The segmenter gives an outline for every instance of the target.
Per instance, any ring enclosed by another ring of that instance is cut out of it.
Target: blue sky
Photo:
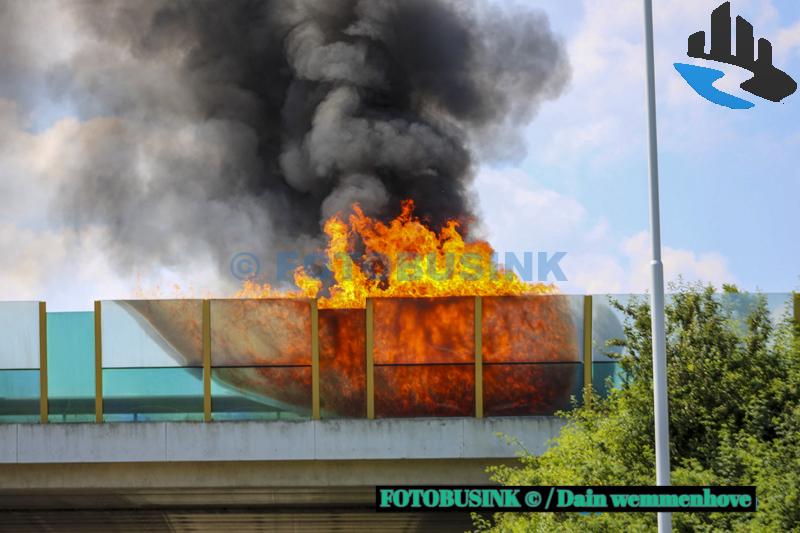
[[[568,47],[573,71],[570,87],[559,99],[545,103],[524,133],[525,153],[511,160],[484,159],[475,183],[476,196],[484,219],[484,234],[499,251],[566,251],[562,267],[569,281],[557,284],[565,293],[644,291],[648,284],[648,234],[644,59],[641,0],[567,0],[526,2],[541,6]],[[686,37],[697,30],[708,30],[709,14],[720,0],[655,0],[657,85],[663,229],[666,275],[673,280],[678,274],[715,283],[734,282],[745,289],[784,292],[800,288],[800,246],[798,242],[800,191],[800,96],[796,94],[776,105],[743,92],[737,85],[749,76],[734,67],[722,67],[727,74],[716,86],[757,103],[754,109],[735,111],[708,103],[693,92],[671,65],[675,62],[696,62],[686,57]],[[44,92],[31,89],[26,105],[0,97],[0,279],[0,299],[47,299],[54,309],[88,309],[92,299],[133,297],[137,285],[168,287],[176,281],[201,290],[219,286],[219,276],[202,256],[179,270],[163,270],[135,280],[118,275],[103,256],[101,235],[89,230],[78,235],[56,224],[46,209],[58,177],[41,162],[69,140],[81,126],[62,102],[49,101]],[[800,4],[794,0],[733,0],[732,11],[753,23],[756,35],[772,40],[776,65],[800,81]],[[51,20],[43,31],[54,61],[70,53],[71,37],[62,35],[58,19]],[[47,60],[31,69],[46,69]]]
[[[643,32],[641,0],[541,3],[556,30],[566,36],[574,72],[571,87],[564,96],[544,107],[527,132],[527,157],[513,163],[487,165],[490,178],[478,181],[488,221],[493,210],[503,210],[502,201],[492,190],[496,173],[515,177],[509,191],[527,190],[530,195],[552,196],[548,208],[552,216],[524,212],[507,226],[490,227],[493,243],[514,249],[524,247],[531,235],[542,242],[543,249],[564,249],[572,260],[564,270],[571,283],[563,284],[566,290],[640,290],[646,286],[648,213]],[[743,92],[737,85],[749,76],[735,67],[721,67],[729,74],[716,86],[756,101],[754,109],[736,111],[710,104],[692,91],[671,65],[675,62],[696,62],[686,56],[686,37],[697,30],[708,30],[709,14],[718,1],[655,1],[657,102],[658,108],[663,240],[667,275],[722,282],[732,281],[747,289],[782,292],[798,288],[800,269],[797,216],[800,196],[800,127],[800,99],[795,95],[776,105]],[[755,26],[755,34],[772,40],[776,65],[800,79],[800,5],[792,1],[732,1],[732,13],[744,16]],[[516,224],[530,228],[512,231]]]

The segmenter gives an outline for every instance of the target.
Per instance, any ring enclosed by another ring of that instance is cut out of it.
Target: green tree
[[[725,286],[722,296],[711,287],[680,284],[667,307],[667,346],[672,472],[673,484],[700,485],[756,485],[759,509],[756,513],[675,513],[673,518],[676,531],[800,531],[800,328],[788,314],[774,327],[764,296],[739,293],[734,287]],[[545,453],[538,457],[522,452],[519,465],[489,468],[493,480],[505,485],[654,485],[654,425],[652,403],[652,371],[649,303],[644,299],[634,299],[626,305],[614,304],[625,316],[624,337],[612,343],[625,349],[615,356],[624,371],[623,383],[605,399],[594,395],[587,405],[562,414],[567,424]],[[476,529],[496,531],[654,531],[656,514],[616,513],[585,515],[575,513],[499,513],[488,519],[475,516]]]

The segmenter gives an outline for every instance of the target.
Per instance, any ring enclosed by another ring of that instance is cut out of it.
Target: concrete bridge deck
[[[434,515],[374,515],[373,510],[375,484],[488,484],[487,466],[510,462],[517,451],[497,434],[517,438],[530,452],[541,453],[563,425],[563,420],[551,417],[519,417],[511,418],[450,418],[355,420],[264,421],[198,423],[190,422],[75,424],[0,424],[0,530],[28,531],[31,524],[52,530],[96,531],[125,530],[131,524],[149,531],[216,531],[233,525],[240,531],[338,530],[343,531],[463,531],[471,525],[467,514],[449,513]]]

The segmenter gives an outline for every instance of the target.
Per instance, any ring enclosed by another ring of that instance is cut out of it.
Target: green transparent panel
[[[126,421],[203,420],[203,389],[201,368],[136,368],[134,369],[103,369],[103,401],[104,421]]]
[[[375,375],[375,417],[380,418],[433,417],[461,416],[466,418],[475,414],[475,369],[473,364],[449,365],[423,364],[425,365],[376,365],[374,369]]]
[[[366,372],[365,341],[366,330],[365,309],[320,309],[319,317],[320,402],[321,418],[366,418]]]
[[[374,312],[374,345],[373,352],[375,364],[464,363],[474,361],[474,311],[475,299],[471,297],[437,297],[433,298],[377,298],[373,300]]]
[[[619,363],[612,361],[595,361],[592,365],[592,390],[602,397],[607,397],[612,389],[620,386],[622,379],[622,369]]]
[[[607,340],[624,338],[623,326],[624,320],[623,313],[612,307],[611,303],[613,299],[625,305],[631,302],[634,298],[649,303],[649,296],[645,294],[617,294],[613,295],[593,295],[593,361],[612,361],[608,353],[618,354],[622,352],[619,347],[606,347]],[[734,320],[739,321],[744,327],[746,316],[756,308],[760,298],[764,298],[773,323],[777,324],[782,320],[791,316],[792,308],[792,293],[738,293],[734,294],[718,293],[714,296]],[[676,296],[668,293],[665,297],[666,304],[670,305]]]
[[[153,368],[202,366],[202,300],[149,300],[103,301],[102,313],[103,368]]]
[[[256,367],[286,365],[311,365],[311,309],[309,301],[304,299],[243,299],[241,300],[211,300],[210,305],[211,349],[214,367]]]
[[[771,317],[774,323],[777,323],[785,317],[794,319],[793,311],[794,295],[790,293],[765,293],[764,296],[767,301],[767,306],[770,312]]]
[[[735,320],[739,321],[742,327],[746,327],[746,317],[756,309],[762,298],[765,302],[772,322],[777,325],[785,318],[790,317],[793,310],[793,296],[789,293],[736,293],[734,294],[718,294],[717,298],[731,315]]]
[[[39,369],[40,365],[39,338],[39,302],[0,302],[0,363],[0,369],[11,370]]]
[[[483,298],[483,321],[482,325],[483,347],[483,361],[489,363],[578,362],[582,360],[583,333],[583,296],[549,295],[535,295],[533,296],[489,296]]]
[[[311,409],[311,368],[307,366],[288,367],[242,367],[212,368],[212,417],[217,420],[276,419],[286,420],[309,419]]]
[[[484,410],[485,416],[514,416],[553,415],[558,411],[571,409],[573,396],[580,404],[583,394],[583,363],[522,363],[514,364],[488,363],[483,366]]]
[[[613,306],[611,302],[616,301],[624,306],[631,302],[632,298],[645,299],[649,297],[644,294],[618,294],[614,295],[594,295],[592,299],[592,328],[593,346],[592,361],[614,361],[608,354],[622,354],[622,349],[615,346],[608,346],[609,341],[624,338],[624,314]]]
[[[39,407],[40,375],[39,370],[0,370],[0,423],[35,422],[39,420]]]
[[[95,421],[94,342],[94,314],[90,312],[58,312],[47,314],[48,368],[48,420],[52,422],[80,422]]]

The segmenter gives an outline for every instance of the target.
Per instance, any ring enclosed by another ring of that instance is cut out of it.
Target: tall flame
[[[485,241],[465,242],[459,231],[459,222],[450,219],[438,234],[425,225],[414,213],[414,204],[412,200],[402,202],[401,214],[387,224],[365,215],[357,204],[347,222],[337,215],[327,220],[323,227],[328,240],[326,251],[327,266],[333,274],[334,283],[328,288],[328,295],[320,297],[324,290],[323,282],[300,266],[295,272],[295,283],[300,288],[300,293],[282,293],[269,286],[247,282],[236,297],[258,298],[282,296],[302,296],[319,299],[320,308],[364,308],[368,297],[433,297],[440,296],[549,294],[556,291],[553,286],[540,283],[526,283],[514,273],[495,264],[493,248]]]
[[[493,248],[484,241],[464,242],[457,221],[450,221],[437,233],[414,215],[414,203],[406,200],[399,216],[387,223],[366,216],[357,205],[349,217],[334,216],[323,225],[327,236],[326,261],[334,279],[325,283],[302,268],[295,270],[296,291],[282,291],[270,286],[247,283],[237,296],[244,301],[220,300],[211,302],[211,350],[218,380],[248,395],[278,401],[284,407],[306,413],[311,409],[312,365],[312,315],[306,301],[277,301],[273,298],[319,298],[318,328],[320,408],[337,416],[364,417],[367,409],[367,330],[366,298],[373,298],[372,345],[375,414],[379,417],[420,416],[468,416],[474,412],[476,300],[470,296],[483,296],[480,326],[483,371],[484,411],[487,416],[547,414],[567,407],[580,375],[577,325],[567,298],[559,296],[532,298],[491,298],[495,296],[519,296],[555,293],[551,285],[527,283],[494,263]],[[201,333],[202,313],[196,300],[128,302],[193,366],[202,364]]]

